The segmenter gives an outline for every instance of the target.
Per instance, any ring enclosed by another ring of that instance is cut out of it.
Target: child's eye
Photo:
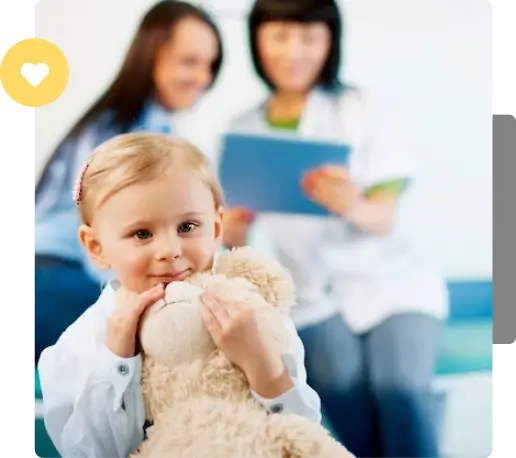
[[[151,237],[152,237],[152,233],[148,230],[147,229],[143,229],[135,232],[133,236],[138,239],[141,240],[145,240]]]
[[[193,231],[198,225],[192,222],[186,222],[188,223],[183,223],[179,225],[178,230],[179,233],[188,233]]]

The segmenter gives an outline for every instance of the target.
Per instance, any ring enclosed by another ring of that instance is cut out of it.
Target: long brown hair
[[[109,120],[120,129],[120,133],[124,133],[140,114],[147,100],[153,96],[154,90],[153,72],[157,53],[167,42],[175,25],[185,18],[193,17],[200,20],[208,25],[216,35],[219,50],[218,55],[212,65],[212,86],[215,81],[222,65],[223,57],[222,41],[218,28],[207,13],[189,3],[173,0],[162,0],[151,8],[142,19],[118,74],[107,89],[76,123],[62,140],[48,160],[38,182],[36,194],[54,159],[64,144],[70,140],[78,137],[87,126],[107,110],[111,110],[113,117]]]

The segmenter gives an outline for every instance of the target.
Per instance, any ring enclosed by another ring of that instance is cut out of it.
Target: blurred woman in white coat
[[[349,169],[329,165],[300,177],[300,185],[309,198],[329,210],[334,217],[295,215],[252,215],[247,209],[233,209],[225,224],[225,245],[236,246],[248,243],[249,228],[253,225],[253,232],[264,235],[278,259],[293,273],[298,288],[298,306],[292,314],[306,349],[306,363],[310,385],[321,395],[324,410],[340,440],[358,457],[434,457],[439,455],[431,397],[431,384],[442,322],[448,314],[448,300],[445,282],[439,273],[417,261],[409,245],[400,239],[396,226],[396,217],[400,199],[414,176],[415,167],[409,154],[389,124],[390,116],[371,106],[362,92],[339,82],[342,24],[338,8],[334,0],[257,0],[248,19],[251,55],[257,74],[271,91],[266,101],[244,113],[233,122],[231,131],[241,133],[290,136],[299,139],[320,139],[351,145],[352,151]]]

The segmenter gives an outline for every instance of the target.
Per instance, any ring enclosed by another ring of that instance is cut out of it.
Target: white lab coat
[[[66,330],[55,345],[44,350],[41,355],[38,367],[44,403],[44,419],[47,431],[59,453],[64,457],[112,458],[125,457],[140,444],[144,437],[145,412],[140,383],[142,363],[140,355],[130,358],[118,358],[103,345],[108,317],[115,307],[115,295],[112,286],[107,285],[97,302]],[[320,398],[306,383],[306,371],[304,367],[304,349],[292,323],[288,321],[285,325],[295,338],[292,355],[284,355],[284,361],[296,386],[276,399],[265,399],[253,392],[255,399],[271,412],[286,412],[297,413],[317,422],[321,421]]]
[[[339,218],[311,216],[260,215],[252,232],[249,243],[274,254],[292,273],[296,281],[298,306],[293,309],[292,316],[298,328],[317,323],[339,312],[351,328],[358,333],[366,332],[386,318],[397,313],[416,311],[443,318],[448,314],[448,299],[445,283],[438,271],[420,263],[414,258],[412,250],[399,236],[396,230],[387,237],[363,233]],[[352,145],[349,170],[352,180],[361,189],[393,179],[403,178],[411,179],[416,169],[411,156],[389,123],[389,113],[380,111],[378,106],[373,108],[361,93],[355,90],[347,90],[337,94],[315,88],[311,93],[296,132],[282,131],[271,128],[266,119],[266,101],[244,113],[231,124],[230,131],[257,135],[294,136],[301,139],[323,140]]]

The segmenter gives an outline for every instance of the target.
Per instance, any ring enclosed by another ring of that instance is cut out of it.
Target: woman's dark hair
[[[249,17],[248,28],[252,61],[257,74],[269,88],[274,89],[274,84],[265,73],[260,61],[257,43],[257,30],[263,23],[271,21],[289,21],[302,23],[317,22],[323,22],[329,27],[331,34],[331,42],[329,55],[316,83],[328,90],[337,90],[343,87],[338,75],[341,62],[341,39],[343,31],[341,15],[335,0],[256,0]]]
[[[163,0],[155,5],[146,13],[141,22],[119,72],[115,79],[106,91],[81,119],[70,133],[71,135],[80,130],[100,113],[108,108],[113,111],[114,122],[122,127],[127,127],[136,119],[148,98],[152,95],[154,90],[153,73],[157,53],[166,43],[174,26],[184,19],[193,17],[207,24],[213,31],[217,38],[219,49],[219,53],[212,66],[213,79],[212,85],[218,75],[222,64],[222,42],[219,30],[208,15],[202,10],[186,2],[173,0]]]
[[[118,74],[108,88],[77,122],[60,143],[48,161],[39,181],[38,187],[46,173],[48,168],[64,143],[78,136],[90,122],[94,121],[104,112],[109,109],[113,115],[112,122],[124,131],[138,118],[147,100],[153,95],[154,89],[153,72],[157,53],[170,37],[172,28],[182,20],[188,18],[195,18],[205,23],[212,29],[216,36],[219,50],[218,55],[212,66],[212,80],[211,85],[213,85],[221,69],[223,58],[222,40],[218,28],[207,13],[189,3],[173,0],[162,0],[151,8],[142,19]]]

